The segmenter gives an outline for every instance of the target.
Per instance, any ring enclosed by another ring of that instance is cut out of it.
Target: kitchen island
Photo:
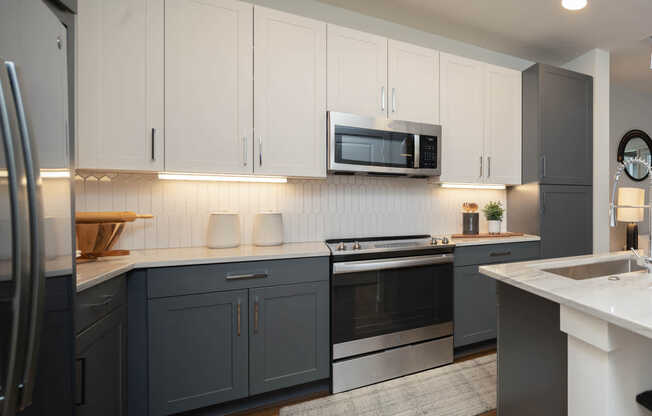
[[[632,261],[632,253],[616,253],[484,266],[480,267],[481,273],[498,281],[498,412],[503,416],[515,414],[607,415],[622,416],[651,414],[634,399],[640,393],[652,389],[652,308],[652,275]]]

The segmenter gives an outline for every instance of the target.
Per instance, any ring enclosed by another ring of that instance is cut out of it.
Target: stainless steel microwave
[[[328,172],[339,173],[370,174],[423,177],[441,175],[441,126],[382,118],[373,118],[338,112],[328,112]]]

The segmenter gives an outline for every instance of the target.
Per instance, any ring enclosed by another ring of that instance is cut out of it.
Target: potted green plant
[[[504,209],[501,201],[489,201],[482,210],[488,222],[488,230],[490,234],[496,234],[500,233],[501,228],[501,224],[503,217],[504,213]]]

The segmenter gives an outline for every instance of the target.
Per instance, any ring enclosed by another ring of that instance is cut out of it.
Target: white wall
[[[620,140],[627,131],[634,129],[640,129],[652,136],[652,94],[632,90],[613,83],[611,90],[611,132],[609,161],[611,182],[615,174],[617,151]],[[623,249],[626,241],[626,223],[618,223],[617,227],[611,229],[610,238],[611,251]],[[646,198],[650,198],[650,181],[636,182],[623,175],[620,182],[620,186],[641,187],[646,189],[647,193]],[[649,219],[646,212],[646,220],[639,224],[639,235],[649,234]]]
[[[125,210],[155,214],[154,220],[140,220],[129,224],[117,247],[128,249],[205,246],[208,214],[215,211],[231,211],[241,213],[243,245],[251,243],[254,214],[264,210],[283,212],[285,238],[286,242],[321,241],[327,238],[424,234],[441,235],[461,232],[461,208],[463,202],[476,202],[481,207],[490,201],[499,200],[505,204],[505,190],[466,190],[444,189],[423,179],[332,176],[325,180],[291,180],[286,184],[160,181],[155,175],[135,174],[114,174],[99,180],[95,177],[79,178],[75,181],[76,207],[77,211],[121,211]],[[481,214],[480,230],[485,233],[488,225]],[[505,230],[508,212],[502,225]]]
[[[469,44],[418,30],[410,27],[368,16],[352,11],[340,8],[313,0],[245,0],[247,2],[319,20],[394,39],[482,61],[501,66],[509,67],[514,69],[523,70],[531,66],[533,62],[516,57],[496,52]]]
[[[593,253],[599,253],[608,252],[610,248],[610,237],[608,212],[610,177],[609,162],[610,150],[610,56],[609,52],[598,49],[594,49],[564,65],[567,69],[593,76],[594,80],[593,99],[593,132],[594,136],[593,145]]]

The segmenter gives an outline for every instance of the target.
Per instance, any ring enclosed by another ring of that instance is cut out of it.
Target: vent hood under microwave
[[[328,112],[328,170],[332,173],[338,173],[422,177],[437,176],[441,174],[441,126],[382,118],[373,118],[338,112]]]

